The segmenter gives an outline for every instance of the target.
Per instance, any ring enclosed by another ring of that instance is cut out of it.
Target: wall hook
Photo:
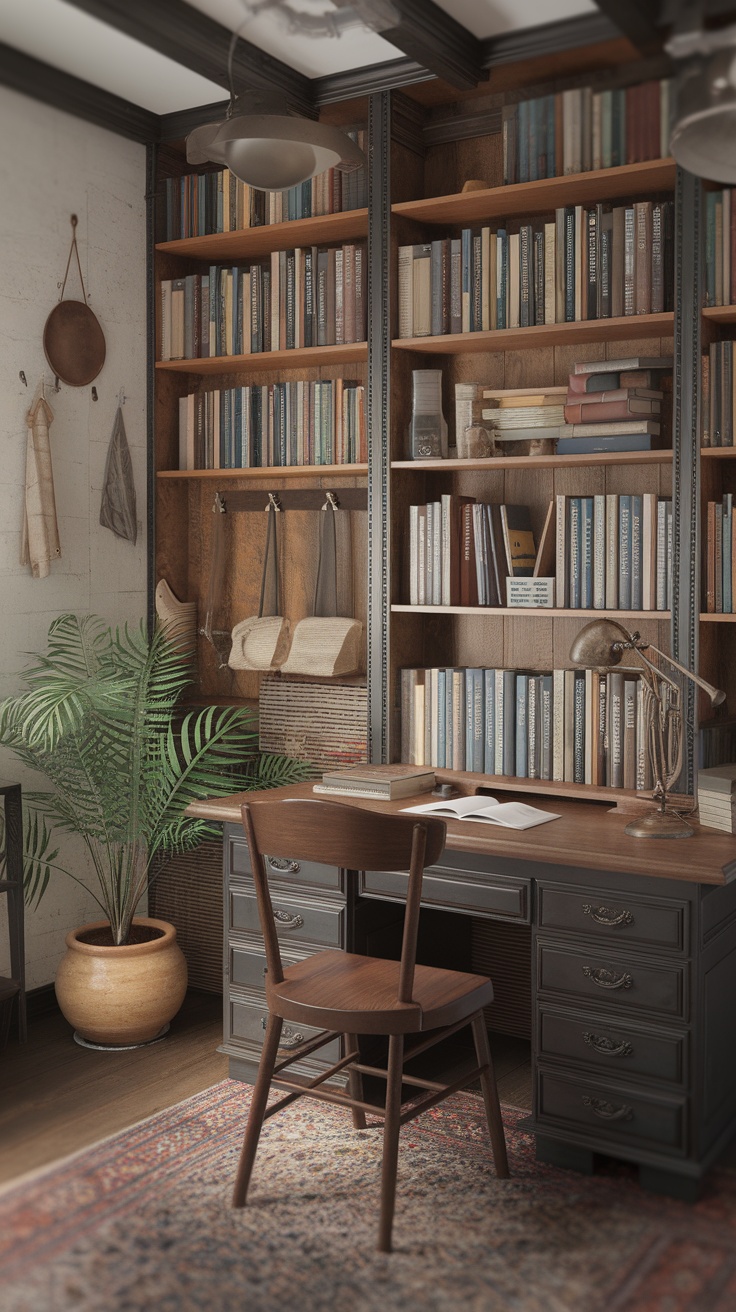
[[[121,386],[118,396],[118,405],[121,409],[127,398],[124,393],[124,389]]]
[[[97,403],[98,399],[98,395],[96,387],[92,385],[91,392],[92,400]]]
[[[226,513],[226,505],[222,495],[218,490],[215,494],[214,501],[212,509],[214,514],[218,512],[222,513]]]
[[[323,512],[331,507],[335,511],[339,509],[339,500],[336,494],[328,490],[326,494],[327,499],[325,503],[322,507]]]
[[[276,511],[281,512],[283,508],[280,499],[278,492],[268,492],[268,503],[264,509],[268,512],[272,508]]]
[[[24,371],[22,369],[19,373],[19,378],[22,383],[26,388],[28,386],[27,379]]]

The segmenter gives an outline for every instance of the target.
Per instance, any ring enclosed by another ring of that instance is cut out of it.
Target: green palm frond
[[[53,835],[42,813],[25,807],[24,816],[23,855],[23,873],[25,897],[29,904],[38,905],[48,884],[52,869],[56,868],[56,862],[59,852],[58,847],[52,847]],[[7,866],[6,860],[5,825],[5,815],[0,812],[0,878],[5,877]]]

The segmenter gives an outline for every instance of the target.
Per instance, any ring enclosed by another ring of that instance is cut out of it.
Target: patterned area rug
[[[641,1192],[629,1167],[612,1167],[609,1174],[587,1178],[535,1162],[533,1138],[518,1127],[524,1113],[505,1109],[512,1180],[495,1180],[480,1101],[460,1094],[402,1129],[394,1254],[375,1252],[381,1139],[375,1128],[355,1132],[344,1110],[303,1100],[266,1124],[257,1159],[249,1207],[236,1214],[228,1203],[250,1090],[230,1079],[0,1194],[0,1307],[3,1312],[196,1312],[330,1312],[334,1309],[415,1312],[707,1312],[732,1312],[736,1305],[736,1173],[718,1172],[695,1208]]]

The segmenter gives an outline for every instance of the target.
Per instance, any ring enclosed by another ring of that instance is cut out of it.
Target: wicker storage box
[[[360,683],[313,682],[285,677],[262,679],[259,698],[260,749],[265,752],[288,755],[309,762],[318,773],[332,767],[365,762],[367,758],[367,687]]]

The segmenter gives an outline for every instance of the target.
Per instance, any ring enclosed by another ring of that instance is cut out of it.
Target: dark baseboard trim
[[[33,1022],[54,1014],[61,1013],[56,997],[54,984],[50,983],[27,991],[26,995],[27,1017],[29,1025]]]

